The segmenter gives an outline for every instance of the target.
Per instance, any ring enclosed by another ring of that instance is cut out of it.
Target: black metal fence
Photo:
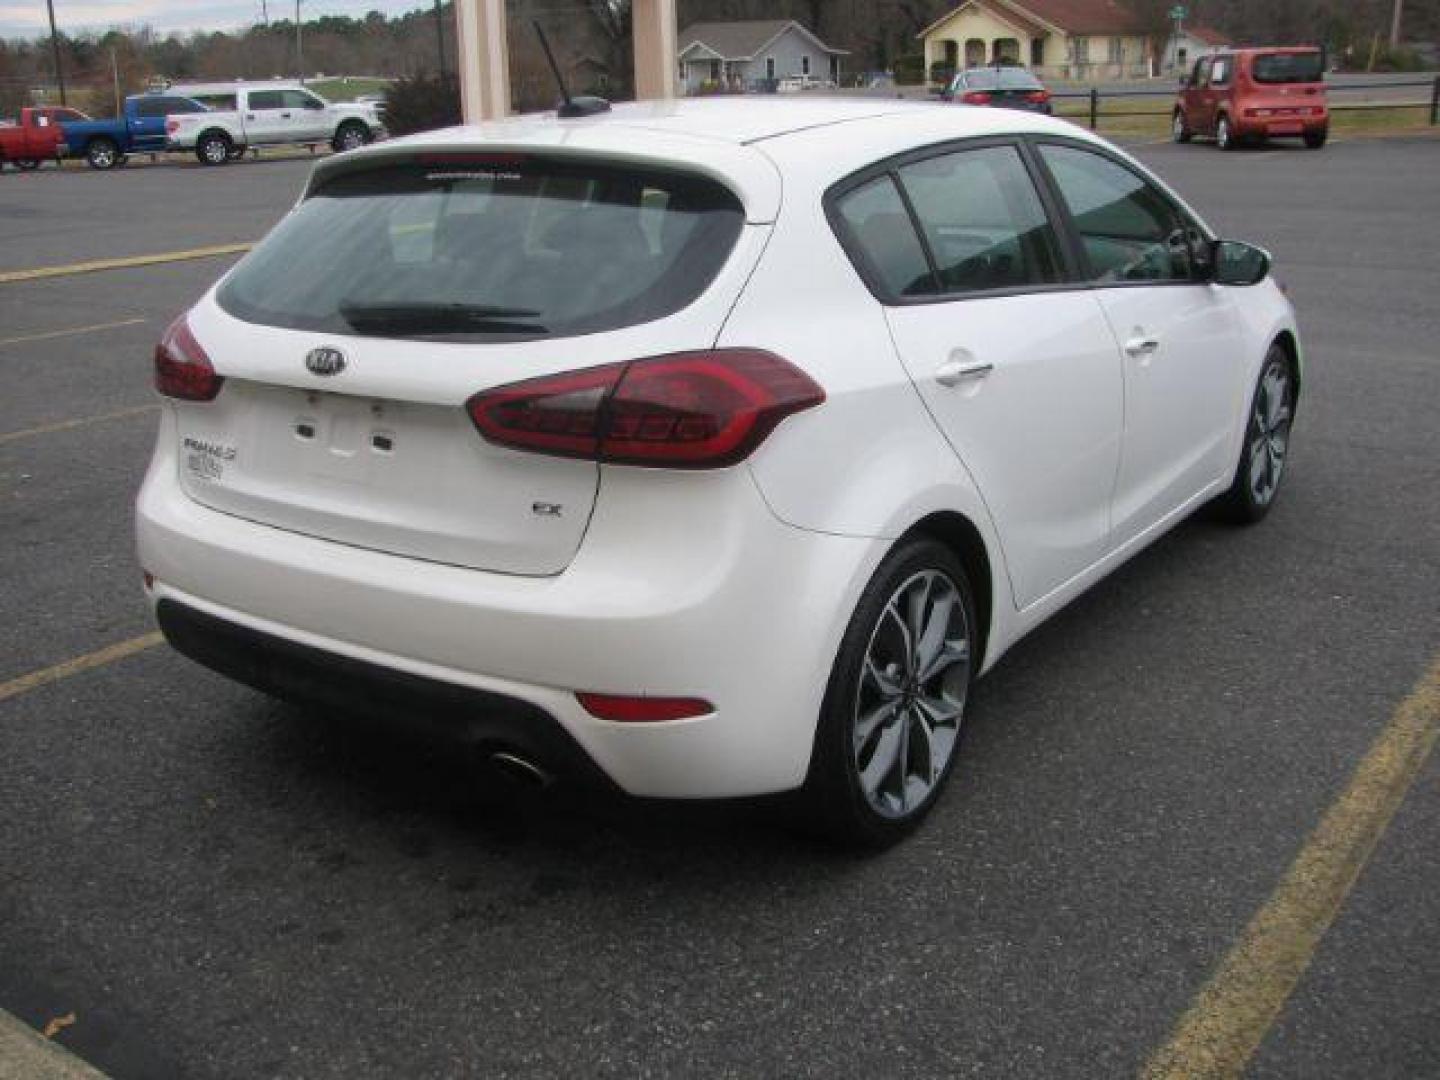
[[[1431,78],[1377,83],[1350,83],[1328,87],[1329,107],[1330,112],[1428,109],[1428,123],[1432,126],[1440,125],[1440,74]],[[1170,117],[1172,109],[1155,110],[1100,109],[1103,101],[1113,99],[1164,98],[1173,100],[1177,94],[1175,88],[1103,91],[1093,86],[1090,90],[1052,92],[1052,100],[1078,100],[1088,102],[1089,128],[1099,130],[1102,119],[1126,117]],[[1429,90],[1429,100],[1404,101],[1348,102],[1335,96],[1353,91],[1410,89],[1423,88]]]

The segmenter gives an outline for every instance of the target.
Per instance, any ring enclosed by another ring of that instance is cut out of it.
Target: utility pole
[[[262,24],[267,27],[269,26],[268,9],[268,0],[261,0],[262,16]]]
[[[303,43],[301,4],[302,0],[296,0],[296,44],[297,66],[297,75],[300,82],[304,84]]]
[[[437,41],[439,72],[442,82],[446,74],[445,41],[444,36],[442,10],[442,0],[434,0]]]
[[[67,105],[65,86],[61,61],[61,55],[54,10],[53,0],[47,0],[47,5],[51,35],[55,70],[61,104]]]
[[[115,117],[123,119],[124,117],[120,80],[118,70],[118,63],[115,48],[109,49],[112,66],[112,73],[114,85],[115,109]]]
[[[1390,47],[1392,51],[1398,48],[1401,43],[1402,22],[1403,14],[1403,0],[1394,0],[1390,36]]]

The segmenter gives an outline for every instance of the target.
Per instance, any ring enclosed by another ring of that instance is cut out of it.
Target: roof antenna
[[[610,102],[600,97],[583,95],[572,99],[540,23],[537,18],[532,23],[548,62],[559,86],[562,102],[557,109],[557,117],[562,118],[578,118],[605,112],[611,109]]]

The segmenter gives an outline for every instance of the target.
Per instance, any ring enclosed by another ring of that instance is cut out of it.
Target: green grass
[[[390,84],[390,80],[370,77],[343,77],[308,81],[305,86],[331,102],[348,102],[363,94],[383,92]]]

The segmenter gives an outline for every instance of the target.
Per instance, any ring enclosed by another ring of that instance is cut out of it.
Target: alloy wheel
[[[871,807],[881,816],[892,820],[907,817],[924,804],[945,774],[958,738],[969,684],[972,650],[965,606],[955,583],[941,570],[925,570],[912,575],[897,588],[882,611],[870,637],[856,693],[852,729],[853,754],[861,788]]]
[[[1258,506],[1267,506],[1274,498],[1284,469],[1293,410],[1293,388],[1288,366],[1281,359],[1272,359],[1263,374],[1256,393],[1251,428],[1251,442],[1248,449],[1250,494]]]

